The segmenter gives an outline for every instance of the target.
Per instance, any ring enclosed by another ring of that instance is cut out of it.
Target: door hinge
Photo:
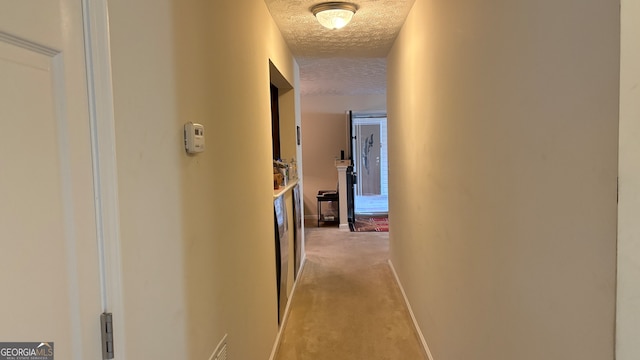
[[[113,334],[112,313],[103,313],[100,317],[101,323],[102,345],[102,360],[114,359]]]

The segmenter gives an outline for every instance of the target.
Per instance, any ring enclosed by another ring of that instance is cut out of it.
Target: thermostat
[[[184,129],[184,134],[185,148],[188,153],[194,153],[203,152],[205,149],[205,145],[204,126],[200,124],[190,122],[185,124]]]

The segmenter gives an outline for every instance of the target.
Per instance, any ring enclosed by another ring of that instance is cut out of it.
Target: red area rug
[[[358,232],[388,232],[389,228],[388,215],[374,216],[370,216],[356,215],[355,220],[353,226],[353,231]]]

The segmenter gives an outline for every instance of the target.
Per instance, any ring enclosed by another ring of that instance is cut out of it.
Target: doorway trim
[[[87,77],[87,87],[89,103],[89,117],[91,133],[95,210],[101,279],[101,293],[102,311],[113,313],[114,341],[114,359],[126,359],[125,353],[124,313],[122,285],[121,248],[119,224],[118,180],[117,171],[115,125],[109,37],[108,6],[106,0],[82,0],[85,62]]]

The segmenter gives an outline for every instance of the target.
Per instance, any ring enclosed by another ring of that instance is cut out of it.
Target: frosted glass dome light
[[[343,2],[327,2],[318,4],[312,7],[311,11],[317,19],[320,24],[329,29],[340,29],[347,25],[351,20],[357,9],[355,4]]]

